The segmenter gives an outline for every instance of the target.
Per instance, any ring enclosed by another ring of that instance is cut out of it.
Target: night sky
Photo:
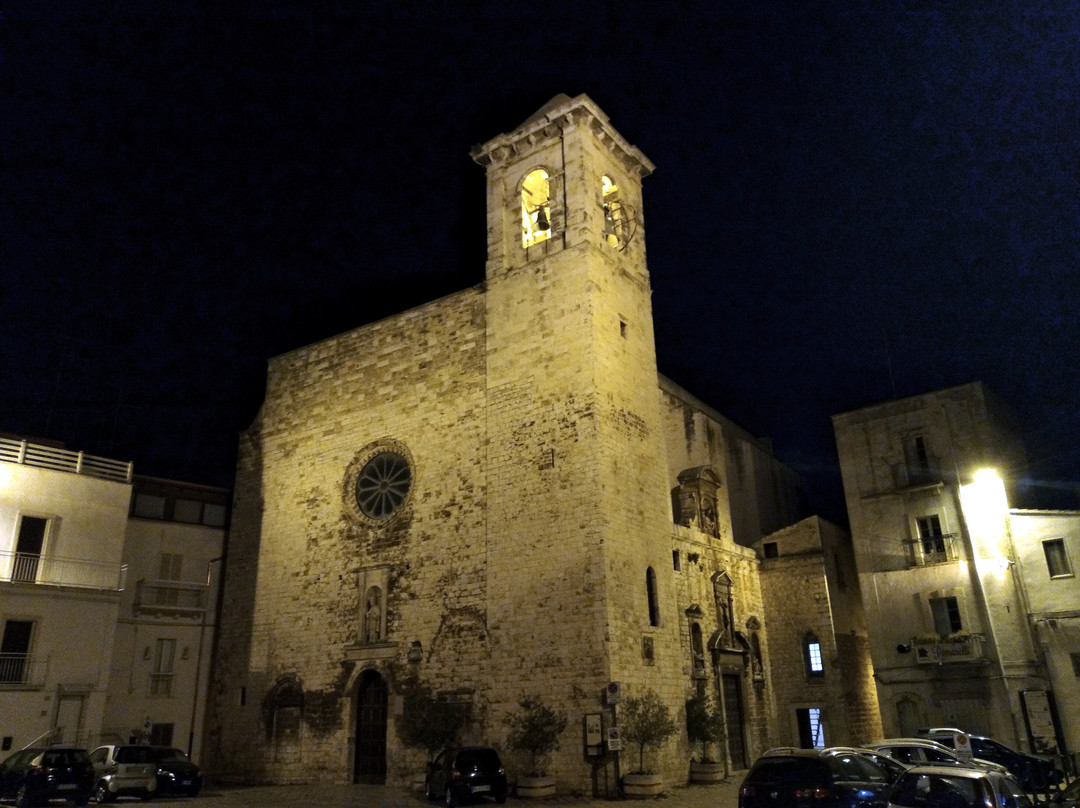
[[[844,518],[830,414],[981,379],[1020,415],[1032,468],[1028,505],[1075,507],[1068,490],[1080,484],[1078,432],[1080,264],[1080,5],[1069,2],[856,2],[357,3],[281,2],[243,3],[155,2],[0,4],[0,430],[64,441],[72,448],[135,462],[137,473],[230,486],[238,434],[257,414],[267,358],[476,284],[484,276],[484,172],[467,156],[470,147],[516,127],[557,93],[587,93],[658,167],[643,188],[660,371],[751,431],[772,438],[778,455],[806,477],[816,509],[836,521]]]

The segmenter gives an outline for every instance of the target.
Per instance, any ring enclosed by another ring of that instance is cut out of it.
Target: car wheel
[[[200,786],[194,786],[188,790],[187,795],[192,798],[196,797],[200,791]]]
[[[500,790],[496,792],[495,797],[496,802],[501,805],[505,803],[507,799],[507,790]]]
[[[458,801],[454,793],[452,788],[448,786],[445,793],[445,803],[448,808],[457,808],[458,804]]]
[[[147,791],[139,795],[140,800],[145,802],[151,800],[155,796],[154,792]]]
[[[17,808],[29,808],[37,803],[29,796],[26,786],[22,785],[18,789],[16,793],[15,802]]]
[[[97,802],[100,804],[111,802],[115,797],[108,789],[107,785],[103,780],[96,785],[94,792],[94,796]]]

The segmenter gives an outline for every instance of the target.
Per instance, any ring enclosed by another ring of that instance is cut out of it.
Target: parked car
[[[167,793],[184,795],[192,797],[198,796],[203,784],[203,778],[200,768],[192,762],[186,753],[179,749],[171,747],[152,747],[157,764],[157,793],[162,794]]]
[[[425,781],[425,792],[429,800],[444,797],[448,808],[480,798],[490,797],[500,804],[506,801],[508,790],[506,774],[498,754],[494,749],[483,747],[465,747],[443,750],[429,765]]]
[[[744,779],[739,791],[738,808],[800,808],[812,805],[816,808],[885,808],[892,778],[885,768],[851,748],[772,750],[756,760]]]
[[[979,759],[996,763],[1006,767],[1029,792],[1043,792],[1060,785],[1063,780],[1063,773],[1056,768],[1051,759],[1014,750],[998,741],[985,736],[963,733],[968,735],[973,755]],[[931,728],[923,733],[926,737],[939,742],[950,748],[954,747],[954,736],[961,732],[953,728]]]
[[[989,771],[1007,772],[1007,768],[999,764],[975,758],[969,761],[960,758],[955,751],[936,741],[925,738],[895,738],[869,744],[868,748],[881,750],[897,760],[910,766],[919,765],[949,765],[983,769]]]
[[[1032,803],[1017,779],[1010,774],[964,767],[932,766],[913,766],[897,781],[890,795],[889,808],[985,808],[990,805],[999,808],[1038,808],[1046,803]]]
[[[14,798],[17,806],[29,806],[48,803],[52,799],[64,799],[76,805],[85,806],[89,800],[94,780],[93,768],[85,749],[71,747],[29,747],[15,752],[0,763],[0,797]]]
[[[105,745],[97,748],[89,754],[94,771],[94,796],[99,803],[109,802],[122,795],[135,796],[148,801],[157,791],[157,763],[154,748],[144,745]]]

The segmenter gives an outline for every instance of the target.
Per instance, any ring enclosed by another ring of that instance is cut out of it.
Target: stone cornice
[[[539,142],[557,137],[561,132],[585,124],[619,161],[627,172],[640,177],[650,175],[656,166],[636,147],[627,142],[610,124],[608,116],[584,93],[572,99],[564,95],[557,96],[516,130],[498,136],[484,144],[474,147],[469,153],[478,164],[485,166],[503,164],[533,149]]]

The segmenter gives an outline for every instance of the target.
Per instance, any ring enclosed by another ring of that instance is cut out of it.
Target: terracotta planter
[[[536,777],[519,777],[516,782],[516,796],[523,798],[550,797],[556,794],[556,779],[552,776],[540,776]]]
[[[725,778],[724,764],[717,762],[705,762],[691,761],[690,766],[690,783],[709,784],[722,782]]]
[[[623,776],[623,788],[625,796],[629,798],[646,798],[656,796],[663,792],[663,781],[660,774],[628,774]]]

